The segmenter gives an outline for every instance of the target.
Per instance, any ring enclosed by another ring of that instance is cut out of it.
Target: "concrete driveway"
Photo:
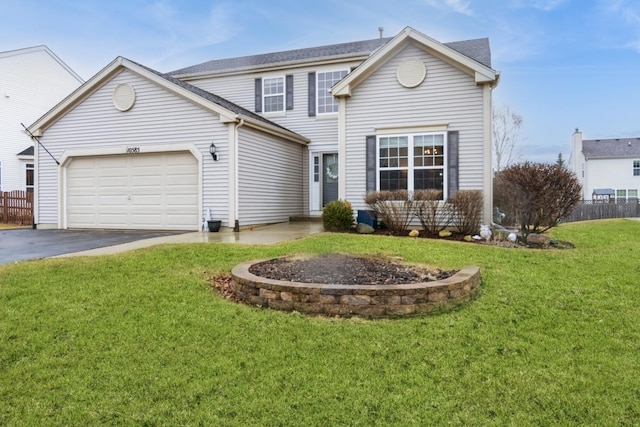
[[[162,244],[185,243],[234,243],[254,245],[267,245],[306,237],[323,231],[322,222],[288,222],[247,228],[236,234],[227,227],[219,232],[144,231],[104,230],[48,230],[18,229],[0,230],[0,265],[17,261],[53,257],[82,256],[97,256],[111,254]]]
[[[8,230],[0,230],[0,264],[5,264],[17,261],[44,258],[125,244],[146,239],[182,234],[184,232],[148,231],[137,230],[133,231],[113,230],[64,230],[10,229]]]

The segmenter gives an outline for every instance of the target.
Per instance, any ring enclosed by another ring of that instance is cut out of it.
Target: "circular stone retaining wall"
[[[275,280],[257,276],[249,272],[250,266],[267,260],[258,260],[242,263],[233,268],[232,273],[233,280],[230,285],[235,295],[240,299],[252,304],[279,310],[295,310],[303,313],[333,316],[356,316],[374,318],[421,314],[450,308],[471,300],[478,295],[480,287],[480,274],[479,267],[467,267],[452,276],[442,280],[411,284],[387,285],[349,285],[304,283]]]

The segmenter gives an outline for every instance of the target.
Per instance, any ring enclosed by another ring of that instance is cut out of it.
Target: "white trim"
[[[410,27],[406,28],[390,41],[375,52],[352,72],[334,86],[332,93],[337,97],[351,96],[352,90],[356,87],[391,57],[402,49],[412,40],[418,43],[430,53],[453,66],[474,77],[476,84],[497,84],[499,75],[496,71],[425,35]]]
[[[442,170],[443,198],[446,199],[448,192],[448,166],[447,162],[448,152],[447,132],[442,131],[438,132],[427,132],[409,133],[387,134],[376,135],[376,189],[380,191],[380,174],[381,170],[407,170],[407,191],[411,192],[415,191],[414,174],[412,173],[416,170]],[[425,135],[441,135],[444,152],[442,156],[443,165],[439,166],[420,166],[416,167],[414,164],[414,149],[415,145],[414,141],[416,136],[423,136]],[[407,167],[389,167],[380,169],[380,138],[388,138],[391,137],[407,137]]]
[[[336,115],[339,111],[339,102],[333,97],[337,104],[338,111],[325,112],[321,113],[319,103],[320,95],[319,82],[320,84],[319,77],[320,74],[327,74],[337,72],[345,72],[345,76],[340,79],[331,85],[333,86],[327,89],[327,93],[331,96],[331,88],[332,87],[349,74],[350,70],[347,68],[343,69],[338,69],[323,71],[316,71],[316,94],[315,98],[316,106],[316,116]]]
[[[417,126],[413,125],[400,125],[389,127],[383,127],[375,128],[376,135],[390,135],[412,133],[436,133],[447,132],[449,124],[445,123],[443,124],[430,124]]]
[[[74,149],[64,151],[59,161],[61,167],[65,167],[67,162],[74,157],[82,157],[126,154],[135,155],[127,151],[133,147],[129,145],[121,145],[123,146],[104,147],[89,149]],[[202,152],[193,144],[183,143],[181,144],[169,144],[145,145],[135,146],[140,149],[135,154],[188,151],[192,153],[200,164],[202,161]]]
[[[118,57],[98,73],[29,127],[29,132],[35,136],[41,136],[51,126],[77,105],[101,87],[124,69],[128,70],[147,80],[204,109],[219,115],[221,123],[238,123],[242,117],[246,120],[247,124],[271,134],[279,135],[287,139],[301,143],[309,143],[308,139],[295,133],[268,123],[233,112],[186,89],[152,72],[145,68],[122,57]],[[285,89],[284,107],[286,110],[286,86]]]
[[[347,188],[346,177],[346,113],[347,107],[345,98],[339,98],[339,108],[338,115],[339,113],[338,126],[338,166],[339,170],[338,197],[341,201],[346,199],[346,190]]]
[[[271,76],[263,76],[261,80],[262,88],[261,95],[262,107],[262,111],[265,117],[278,117],[278,114],[286,115],[286,94],[287,90],[286,83],[286,75],[273,75]],[[265,93],[265,79],[282,79],[282,110],[266,111],[266,96],[274,97],[280,95],[273,95],[275,94],[267,95]]]
[[[489,84],[483,87],[483,139],[484,143],[483,148],[484,153],[483,158],[483,173],[484,217],[484,223],[490,224],[493,219],[493,167],[492,162],[493,158],[492,151],[492,88]]]
[[[202,163],[203,165],[202,153],[194,144],[184,143],[182,144],[142,145],[137,148],[141,149],[134,154],[127,151],[130,146],[107,147],[92,149],[81,149],[67,150],[62,154],[58,168],[58,228],[64,229],[68,229],[67,206],[67,170],[74,158],[81,157],[103,156],[114,155],[130,155],[159,153],[182,152],[189,151],[196,160],[198,165],[198,212],[203,212],[203,190],[202,186],[203,178]],[[196,224],[198,231],[202,225],[199,218]]]

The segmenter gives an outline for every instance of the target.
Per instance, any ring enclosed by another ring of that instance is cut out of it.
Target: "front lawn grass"
[[[206,244],[161,246],[113,256],[43,260],[0,267],[0,425],[206,425],[227,426],[268,425],[466,425],[639,425],[640,413],[640,221],[616,220],[569,224],[554,230],[553,237],[575,243],[575,250],[529,250],[432,240],[330,233],[273,246]],[[308,318],[296,313],[277,312],[231,303],[210,290],[209,277],[228,271],[239,262],[294,253],[338,252],[387,255],[446,268],[480,265],[483,279],[481,297],[460,309],[432,316],[390,320]]]

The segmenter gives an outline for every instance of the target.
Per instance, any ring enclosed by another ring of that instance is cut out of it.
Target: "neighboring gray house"
[[[640,187],[640,138],[625,138],[584,140],[581,132],[577,128],[572,137],[572,150],[569,163],[583,186],[583,199],[598,201],[626,201],[630,200],[637,201]]]
[[[488,39],[442,44],[408,27],[395,37],[214,61],[164,74],[119,57],[30,127],[61,165],[41,150],[36,152],[38,173],[36,224],[40,227],[198,229],[207,210],[225,226],[261,224],[285,221],[292,216],[319,216],[326,202],[339,198],[351,201],[355,209],[365,208],[363,198],[368,190],[440,188],[449,196],[458,189],[482,189],[485,195],[485,219],[491,216],[491,95],[499,76],[491,67]],[[209,153],[215,144],[215,156]]]
[[[0,191],[6,192],[15,190],[34,191],[34,155],[33,142],[26,136],[21,123],[28,125],[46,112],[58,102],[83,83],[82,79],[46,46],[37,46],[9,51],[0,52]]]

